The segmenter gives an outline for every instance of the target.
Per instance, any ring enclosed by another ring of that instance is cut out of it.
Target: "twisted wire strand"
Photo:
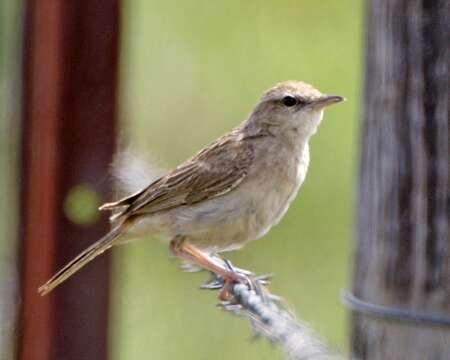
[[[239,316],[246,317],[250,322],[257,336],[262,336],[279,345],[283,349],[287,359],[292,360],[342,360],[342,357],[330,351],[330,350],[307,325],[297,320],[293,314],[282,303],[280,298],[272,294],[257,281],[254,289],[249,289],[245,284],[235,284],[230,290],[234,298],[232,302],[224,302],[221,304],[224,309]]]

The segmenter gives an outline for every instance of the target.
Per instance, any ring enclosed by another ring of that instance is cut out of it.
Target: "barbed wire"
[[[307,325],[297,319],[291,310],[289,310],[284,301],[279,297],[269,292],[265,286],[270,276],[250,277],[251,281],[251,287],[241,283],[232,284],[227,290],[229,300],[220,302],[219,306],[226,311],[244,318],[248,319],[252,328],[257,336],[266,338],[270,341],[280,346],[289,360],[343,360],[343,357],[335,353],[321,341],[318,335]],[[222,279],[214,275],[212,280],[202,286],[202,288],[211,289],[223,289],[224,284]]]

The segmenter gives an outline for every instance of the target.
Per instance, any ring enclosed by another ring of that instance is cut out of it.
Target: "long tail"
[[[123,230],[123,227],[119,225],[113,229],[103,237],[92,245],[86,249],[68,263],[62,268],[50,279],[43,285],[37,290],[42,296],[47,294],[64,281],[96,257],[108,249],[113,245],[115,240],[119,237]]]

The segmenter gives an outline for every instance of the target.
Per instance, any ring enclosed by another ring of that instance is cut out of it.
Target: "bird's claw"
[[[216,274],[217,273],[210,272],[211,276],[211,278],[206,282],[199,287],[202,289],[213,290],[217,290],[222,288],[223,287],[225,282],[223,278]]]
[[[229,274],[229,276],[222,276],[215,273],[211,272],[211,279],[200,286],[201,289],[216,290],[220,289],[219,298],[221,305],[225,305],[228,307],[236,303],[234,296],[233,286],[236,284],[241,283],[248,287],[248,289],[253,291],[257,294],[264,297],[266,293],[263,287],[269,284],[272,274],[267,274],[256,276],[250,271],[235,267],[229,260],[223,259],[224,266]]]

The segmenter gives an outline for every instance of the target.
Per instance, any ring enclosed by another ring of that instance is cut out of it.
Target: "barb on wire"
[[[219,305],[226,311],[248,319],[256,335],[264,337],[282,347],[288,360],[339,360],[343,358],[332,353],[308,326],[295,318],[293,314],[287,307],[281,298],[270,293],[265,286],[270,279],[270,275],[255,277],[249,271],[233,268],[234,270],[247,275],[251,284],[236,283],[229,287],[228,291],[230,296],[228,301],[222,301]],[[222,289],[225,284],[223,279],[214,274],[212,279],[201,287],[207,289]],[[231,264],[227,262],[227,266],[231,267]]]

